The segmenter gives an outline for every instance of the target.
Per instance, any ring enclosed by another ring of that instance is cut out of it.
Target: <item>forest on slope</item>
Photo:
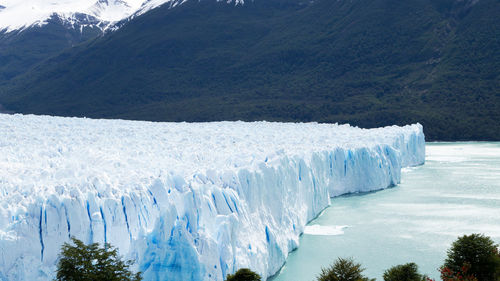
[[[10,111],[25,113],[166,121],[267,120],[273,121],[336,122],[371,127],[419,122],[423,124],[427,140],[500,140],[500,0],[407,0],[362,0],[346,1],[256,0],[237,5],[209,0],[196,1],[192,0],[174,8],[160,7],[132,20],[116,31],[93,38],[47,59],[20,74],[0,82],[0,105]]]

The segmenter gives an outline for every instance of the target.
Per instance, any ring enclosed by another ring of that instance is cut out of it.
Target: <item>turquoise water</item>
[[[500,143],[429,143],[426,148],[426,165],[403,170],[401,184],[396,187],[372,193],[339,197],[331,200],[331,205],[315,220],[310,223],[307,230],[316,235],[306,234],[302,235],[299,248],[290,254],[285,265],[273,281],[313,281],[322,268],[326,267],[339,257],[352,257],[366,268],[365,275],[381,280],[384,271],[394,265],[412,262],[418,263],[421,272],[438,279],[439,275],[437,268],[442,264],[449,246],[458,236],[473,233],[483,233],[493,238],[496,243],[500,243]]]

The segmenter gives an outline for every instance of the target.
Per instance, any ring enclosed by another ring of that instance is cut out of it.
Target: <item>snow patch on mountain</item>
[[[0,114],[0,259],[0,280],[52,280],[61,244],[73,236],[87,242],[107,242],[117,247],[124,258],[136,260],[135,270],[143,271],[145,280],[223,280],[226,275],[242,267],[248,267],[262,275],[263,280],[277,272],[283,264],[290,251],[298,247],[300,234],[304,232],[306,224],[330,204],[330,196],[381,189],[399,183],[402,167],[424,163],[425,143],[421,125],[364,129],[346,125],[307,123],[303,124],[258,122],[169,123],[14,115]],[[323,228],[314,232],[326,233]]]
[[[22,30],[34,26],[42,26],[48,23],[50,19],[59,18],[66,26],[77,27],[87,26],[98,27],[103,31],[112,30],[119,28],[116,24],[124,20],[130,19],[145,13],[164,4],[167,4],[174,8],[188,0],[82,0],[0,0],[0,32],[9,32]],[[243,4],[243,0],[227,0],[227,3],[233,3],[236,5]],[[83,20],[86,18],[90,19],[87,21]]]
[[[116,22],[127,18],[139,11],[144,13],[165,3],[171,0],[155,0],[151,1],[137,0],[52,0],[2,0],[0,3],[4,8],[0,10],[0,29],[9,32],[26,28],[34,25],[39,26],[46,24],[49,19],[53,17],[58,17],[62,20],[74,25],[79,22],[75,22],[75,15],[81,14],[86,15],[100,22],[104,26],[109,26]]]

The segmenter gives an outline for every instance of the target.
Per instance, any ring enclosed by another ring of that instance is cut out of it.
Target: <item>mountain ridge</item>
[[[314,2],[287,1],[256,1],[238,6],[212,1],[189,1],[173,9],[160,7],[133,19],[117,31],[66,51],[2,87],[0,91],[0,104],[12,111],[27,113],[166,121],[195,121],[246,120],[344,122],[365,127],[422,122],[429,140],[500,140],[499,47],[500,29],[495,14],[500,12],[498,0],[468,1],[408,1],[403,3],[391,0],[361,1],[319,1]]]
[[[10,0],[0,11],[0,31],[7,33],[16,31],[18,32],[36,26],[40,27],[48,23],[48,20],[57,18],[66,25],[75,25],[79,26],[92,24],[93,22],[104,31],[115,23],[126,19],[135,15],[144,13],[161,5],[171,0],[157,0],[153,1],[149,0],[91,0],[65,1],[55,0],[48,3],[26,0],[22,1]],[[87,23],[80,20],[85,17],[92,18]]]

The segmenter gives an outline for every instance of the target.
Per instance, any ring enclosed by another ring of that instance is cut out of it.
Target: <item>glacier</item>
[[[299,238],[308,223],[330,204],[330,197],[348,193],[373,191],[393,186],[400,182],[401,167],[424,164],[425,138],[421,124],[368,129],[336,124],[254,122],[170,123],[0,114],[0,280],[49,280],[54,278],[60,246],[73,236],[85,242],[109,243],[117,247],[124,258],[136,260],[133,270],[142,270],[144,280],[221,280],[241,267],[248,267],[262,275],[264,280],[279,271],[289,252],[298,247]]]

